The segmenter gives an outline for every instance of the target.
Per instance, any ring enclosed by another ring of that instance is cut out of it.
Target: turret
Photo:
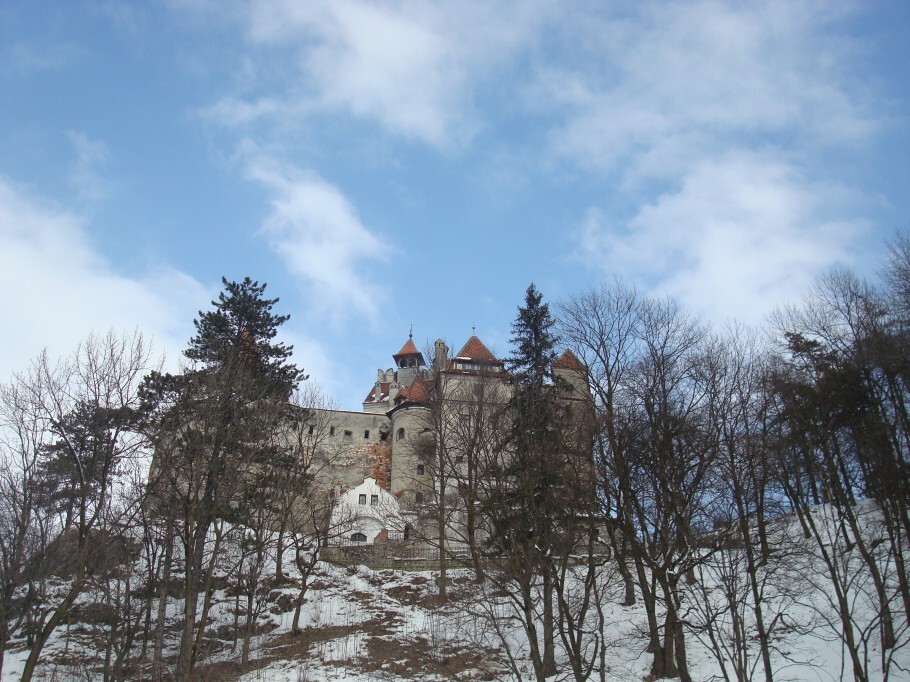
[[[426,365],[422,353],[417,349],[410,334],[408,339],[399,352],[393,355],[398,370],[397,375],[397,381],[400,386],[408,386],[417,376],[420,368]]]
[[[587,369],[572,351],[567,349],[552,365],[553,374],[556,379],[561,380],[569,386],[576,397],[588,396]]]

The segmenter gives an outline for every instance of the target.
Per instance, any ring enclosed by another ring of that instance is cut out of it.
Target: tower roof
[[[553,369],[585,370],[584,366],[574,353],[571,350],[567,349],[562,354],[553,364]]]
[[[418,350],[411,337],[408,338],[408,339],[399,351],[392,357],[396,357],[404,355],[420,354],[420,351]]]
[[[499,361],[496,358],[476,335],[472,335],[462,348],[456,355],[457,358],[466,358],[476,362],[487,363],[495,363]]]
[[[407,387],[402,389],[398,394],[407,398],[408,402],[417,403],[425,403],[429,402],[429,386],[422,378],[418,377]]]
[[[412,337],[409,336],[408,340],[404,344],[398,352],[391,357],[397,361],[400,357],[413,356],[420,356],[422,365],[423,359],[422,353],[417,348],[413,341]]]

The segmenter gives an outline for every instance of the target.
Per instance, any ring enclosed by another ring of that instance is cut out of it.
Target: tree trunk
[[[446,544],[446,525],[445,476],[440,473],[441,479],[439,495],[438,522],[438,545],[439,573],[438,596],[441,601],[447,601],[447,567]],[[444,461],[440,461],[440,465],[444,467]]]
[[[65,616],[80,593],[84,585],[84,577],[80,575],[76,578],[67,595],[54,611],[51,617],[39,633],[32,646],[24,667],[21,682],[30,682],[33,675],[43,649],[53,632]]]
[[[284,539],[287,523],[286,513],[283,517],[279,527],[276,542],[276,550],[275,573],[276,584],[280,585],[284,583],[283,567]]]
[[[168,594],[168,587],[171,575],[171,565],[173,554],[174,537],[173,532],[173,521],[169,516],[166,528],[166,540],[164,562],[161,581],[158,587],[158,606],[156,618],[156,624],[154,654],[154,667],[156,671],[156,679],[160,677],[163,659],[164,634],[166,623],[166,613]]]
[[[205,574],[204,592],[203,605],[200,614],[199,625],[196,631],[196,636],[194,645],[192,650],[191,665],[191,669],[197,660],[201,652],[203,640],[209,612],[211,608],[213,591],[212,582],[216,562],[219,555],[219,551],[222,538],[222,524],[219,522],[215,527],[215,540],[210,561],[209,562]]]
[[[249,659],[251,637],[254,627],[254,618],[253,609],[254,593],[251,591],[247,596],[247,606],[246,621],[244,625],[244,633],[241,656],[241,672],[245,672]]]
[[[543,582],[543,596],[544,600],[543,625],[544,650],[543,655],[543,670],[546,677],[555,675],[557,671],[555,659],[555,622],[553,608],[554,585],[549,565],[544,567]]]

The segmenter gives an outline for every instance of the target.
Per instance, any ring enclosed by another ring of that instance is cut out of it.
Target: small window
[[[308,429],[308,435],[313,435],[315,427],[311,424]]]
[[[370,505],[373,506],[378,506],[379,500],[379,496],[377,495],[371,495],[370,498]]]
[[[418,504],[422,504],[424,500],[424,497],[422,492],[416,492],[415,495],[415,502]]]
[[[366,505],[366,494],[359,494],[359,504],[362,505]]]
[[[463,458],[464,459],[462,455],[459,455],[455,457],[455,464],[460,466],[463,462]]]
[[[386,441],[388,436],[388,433],[383,431],[381,432],[380,433],[380,441]]]
[[[418,464],[416,468],[416,472],[418,476],[420,476],[424,475],[425,468],[423,464]]]
[[[370,435],[370,431],[369,430],[365,430],[364,433],[364,439],[369,439]]]
[[[358,532],[359,533],[353,533],[350,538],[352,542],[357,542],[366,543],[366,535]]]
[[[352,439],[353,435],[353,432],[349,430],[345,430],[344,433],[344,439],[348,440]]]
[[[404,440],[405,438],[405,430],[404,428],[400,428],[397,432],[397,440]]]
[[[331,426],[330,429],[330,436],[334,436],[336,431],[336,427],[335,426]]]

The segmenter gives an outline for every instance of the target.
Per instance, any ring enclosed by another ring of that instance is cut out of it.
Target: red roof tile
[[[467,358],[477,362],[490,363],[498,362],[496,358],[476,335],[472,335],[455,357],[460,358]]]
[[[417,376],[408,388],[408,393],[407,397],[410,402],[423,403],[429,402],[429,387],[425,381]]]
[[[381,394],[381,398],[386,398],[389,392],[390,382],[381,382],[380,386]],[[369,402],[376,402],[375,391],[375,384],[370,390],[366,397],[362,402],[366,403]]]
[[[422,355],[414,343],[410,336],[407,342],[403,346],[397,353],[393,355],[393,358],[397,358],[401,356],[408,355]]]
[[[559,368],[575,370],[585,370],[584,366],[577,357],[571,350],[567,349],[553,364],[553,368]]]

